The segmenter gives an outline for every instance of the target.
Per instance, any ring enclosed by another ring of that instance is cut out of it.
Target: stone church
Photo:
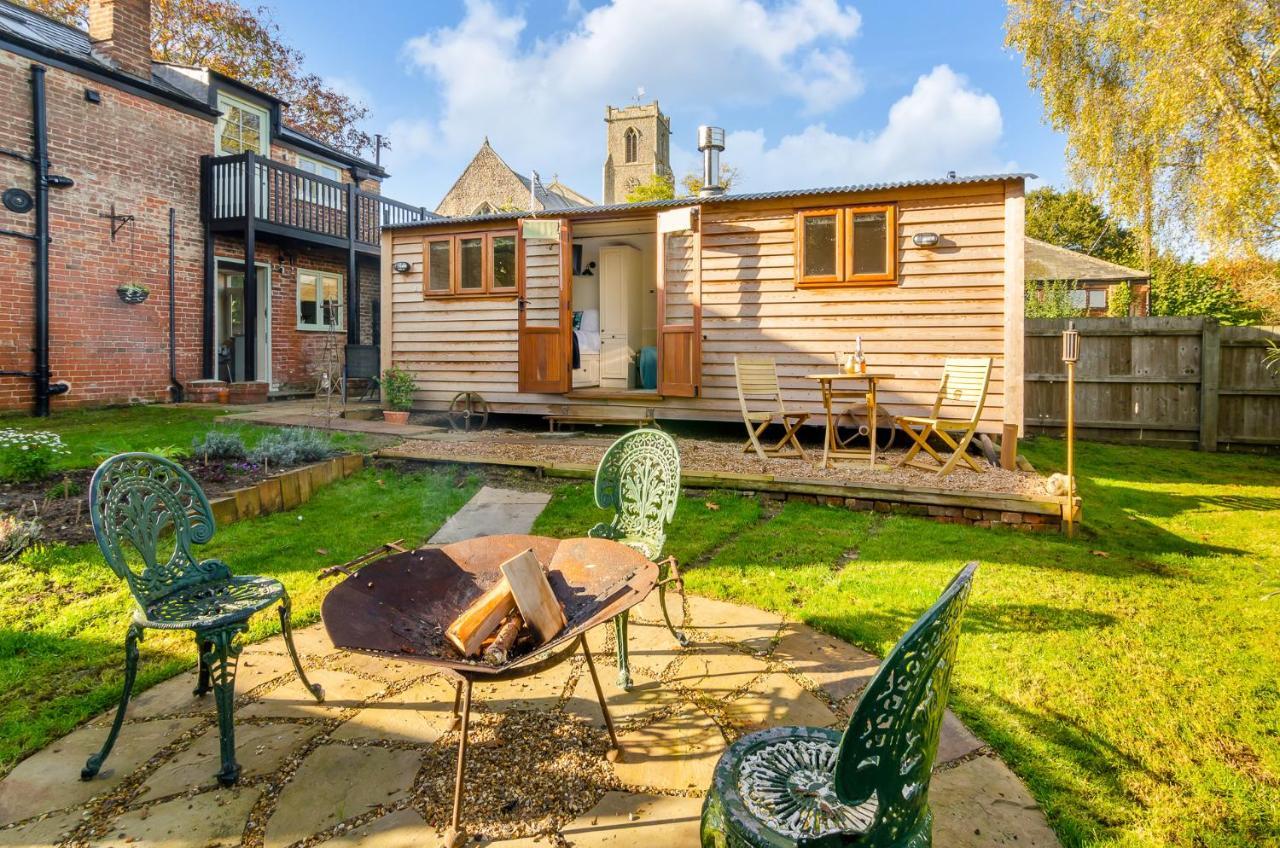
[[[478,215],[501,211],[551,211],[595,204],[593,200],[561,183],[557,176],[545,185],[535,176],[526,176],[515,171],[497,153],[486,138],[479,150],[436,208],[438,214],[449,216]],[[606,143],[602,200],[603,204],[624,203],[627,193],[655,173],[670,177],[669,148],[670,123],[655,100],[652,104],[623,107],[605,107]]]

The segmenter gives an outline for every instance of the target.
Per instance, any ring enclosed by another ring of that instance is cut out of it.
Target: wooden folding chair
[[[926,470],[936,470],[939,476],[947,475],[962,462],[970,470],[981,472],[981,468],[967,453],[968,445],[975,436],[988,390],[992,361],[989,357],[974,358],[949,358],[945,360],[943,373],[936,399],[928,416],[898,416],[893,420],[916,442],[897,465],[908,465]],[[930,436],[937,436],[953,453],[945,458],[928,443]],[[950,410],[967,407],[970,411],[967,417],[941,417],[944,405]],[[921,449],[936,461],[936,465],[912,461]],[[959,434],[958,442],[951,434]]]
[[[796,434],[798,429],[809,417],[810,413],[794,413],[786,411],[778,381],[775,362],[772,358],[735,356],[734,363],[738,397],[744,422],[750,439],[744,446],[743,453],[754,449],[763,463],[770,456],[807,458]],[[784,434],[778,442],[770,446],[762,446],[759,435],[775,420],[783,426]],[[751,411],[748,399],[765,400],[776,403],[776,410]]]

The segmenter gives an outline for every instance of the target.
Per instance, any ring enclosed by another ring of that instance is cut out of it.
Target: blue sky
[[[784,0],[429,0],[372,0],[353,10],[349,0],[274,0],[271,6],[286,38],[305,53],[309,69],[368,103],[373,114],[365,129],[390,135],[393,147],[383,158],[392,175],[385,193],[407,202],[435,206],[486,136],[509,164],[524,174],[536,169],[547,182],[553,174],[589,197],[600,199],[604,105],[630,103],[641,85],[672,119],[673,166],[678,175],[696,167],[695,130],[699,123],[715,123],[729,132],[725,159],[741,169],[741,190],[766,190],[1006,170],[1027,170],[1041,176],[1033,185],[1064,184],[1063,139],[1042,123],[1040,97],[1028,88],[1020,60],[1003,49],[1003,2]]]

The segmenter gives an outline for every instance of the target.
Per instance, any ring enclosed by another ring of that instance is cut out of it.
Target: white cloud
[[[851,136],[833,132],[817,122],[770,145],[763,129],[729,132],[724,157],[742,171],[743,187],[753,191],[945,176],[948,170],[971,174],[995,171],[1008,166],[995,152],[1002,135],[1002,116],[995,97],[972,88],[967,79],[943,64],[918,79],[911,92],[892,104],[885,126],[877,132]]]
[[[858,11],[835,0],[790,0],[768,8],[758,0],[619,0],[583,13],[568,31],[546,39],[524,38],[527,22],[521,12],[506,13],[490,0],[469,0],[462,20],[455,26],[435,29],[407,41],[403,53],[408,65],[438,85],[440,105],[433,132],[435,162],[462,165],[486,134],[516,169],[555,171],[585,179],[584,151],[591,150],[590,183],[579,188],[592,196],[598,192],[603,106],[624,103],[641,84],[665,103],[708,113],[723,105],[763,105],[780,99],[799,100],[807,114],[819,114],[835,108],[861,93],[862,82],[846,45],[856,36],[862,23]]]

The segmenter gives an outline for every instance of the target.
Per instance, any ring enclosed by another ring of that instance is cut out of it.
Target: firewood
[[[502,665],[506,663],[521,629],[524,625],[523,619],[517,611],[507,616],[494,634],[492,640],[485,648],[483,654],[484,661],[493,665]]]
[[[563,629],[567,622],[544,570],[531,549],[510,559],[501,565],[501,570],[509,586],[521,615],[542,642],[551,640]]]
[[[503,578],[457,617],[448,627],[445,634],[446,638],[463,656],[470,657],[479,653],[484,639],[499,626],[504,618],[515,609],[515,600],[507,579]]]

